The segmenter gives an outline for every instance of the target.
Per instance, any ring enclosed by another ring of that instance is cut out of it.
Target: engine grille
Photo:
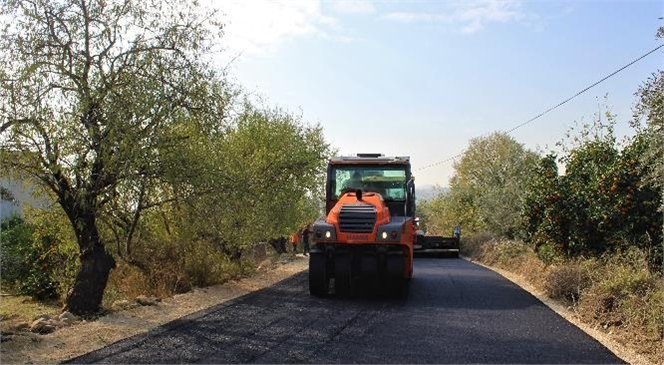
[[[339,215],[340,232],[365,233],[372,233],[376,220],[376,211],[374,206],[367,204],[346,204],[341,207]]]

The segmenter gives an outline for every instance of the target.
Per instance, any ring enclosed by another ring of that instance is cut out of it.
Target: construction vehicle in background
[[[422,222],[420,217],[415,217],[416,233],[416,239],[413,246],[414,254],[420,257],[425,256],[448,257],[453,257],[458,258],[460,249],[460,236],[461,232],[459,226],[454,227],[453,234],[452,236],[437,236],[427,235],[425,230],[422,226]]]
[[[416,235],[416,239],[414,245],[414,253],[419,255],[432,255],[438,257],[459,257],[460,239],[460,235],[446,236],[431,236],[427,235],[421,230],[417,230]]]
[[[312,241],[309,264],[309,288],[311,295],[326,296],[332,293],[342,296],[352,294],[354,286],[364,284],[372,288],[383,288],[392,293],[405,293],[413,271],[413,246],[416,235],[415,217],[415,188],[409,157],[386,157],[381,154],[366,153],[352,156],[330,158],[327,169],[325,215],[312,224]]]

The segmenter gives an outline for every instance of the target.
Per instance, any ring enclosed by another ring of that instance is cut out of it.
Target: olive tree
[[[212,15],[195,2],[162,0],[3,0],[0,10],[0,137],[3,167],[33,178],[52,191],[74,230],[79,248],[81,266],[72,289],[66,299],[66,308],[76,314],[86,314],[98,311],[110,271],[115,265],[115,260],[108,252],[99,230],[100,219],[121,194],[134,191],[136,196],[124,203],[134,212],[150,204],[159,204],[159,198],[148,203],[140,199],[140,192],[171,176],[167,172],[172,166],[163,158],[187,140],[169,133],[181,122],[195,120],[213,120],[223,113],[225,98],[217,96],[219,89],[210,86],[211,80],[218,80],[205,57],[222,30]]]
[[[537,158],[536,154],[526,149],[519,143],[507,134],[497,132],[488,136],[471,139],[469,146],[459,161],[454,164],[455,173],[450,182],[450,198],[454,202],[458,223],[466,227],[468,231],[479,231],[486,230],[496,234],[513,237],[519,224],[520,202],[527,177],[533,171]]]
[[[200,185],[208,184],[218,188],[210,194],[187,196],[186,191],[179,195],[186,197],[184,215],[199,217],[191,225],[197,235],[209,241],[219,250],[234,260],[239,260],[243,249],[249,244],[287,236],[305,224],[314,220],[319,213],[314,204],[321,201],[326,159],[332,154],[329,144],[324,140],[321,126],[304,124],[299,117],[283,110],[260,107],[245,103],[241,111],[226,131],[223,138],[213,139],[206,153],[210,173]]]

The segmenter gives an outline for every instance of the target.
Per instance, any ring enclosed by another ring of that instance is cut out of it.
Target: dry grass
[[[277,262],[277,256],[267,244],[257,244],[248,248],[247,259],[240,264],[231,262],[225,257],[205,253],[200,257],[183,266],[182,259],[168,250],[155,255],[151,261],[146,260],[150,276],[143,270],[122,260],[118,260],[116,268],[111,271],[102,304],[106,311],[110,310],[114,302],[120,300],[134,300],[138,295],[156,296],[160,298],[167,298],[177,294],[190,291],[193,287],[190,275],[203,274],[207,279],[196,281],[197,287],[203,287],[221,284],[236,279],[253,275],[258,264],[267,259]],[[42,314],[57,315],[61,313],[63,305],[63,299],[43,302],[34,300],[27,296],[20,296],[3,294],[0,298],[0,331],[5,332],[24,322],[30,323],[34,318]]]
[[[591,274],[592,270],[597,268],[577,261],[549,267],[544,284],[544,288],[547,294],[550,298],[564,301],[567,305],[576,305],[580,299],[581,295],[587,288],[591,286]]]
[[[0,322],[0,332],[4,333],[11,330],[17,325],[24,322],[31,323],[35,317],[43,314],[58,315],[61,313],[62,303],[56,300],[45,302],[36,301],[27,296],[16,296],[3,294],[0,298],[0,317],[2,318]]]

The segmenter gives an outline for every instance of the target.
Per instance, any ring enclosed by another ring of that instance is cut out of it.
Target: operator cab
[[[365,153],[352,156],[333,157],[328,165],[326,188],[326,216],[344,193],[360,191],[364,193],[379,193],[384,203],[388,208],[391,216],[413,216],[415,209],[415,189],[411,169],[409,157],[402,156],[396,157],[389,157],[376,153]]]

